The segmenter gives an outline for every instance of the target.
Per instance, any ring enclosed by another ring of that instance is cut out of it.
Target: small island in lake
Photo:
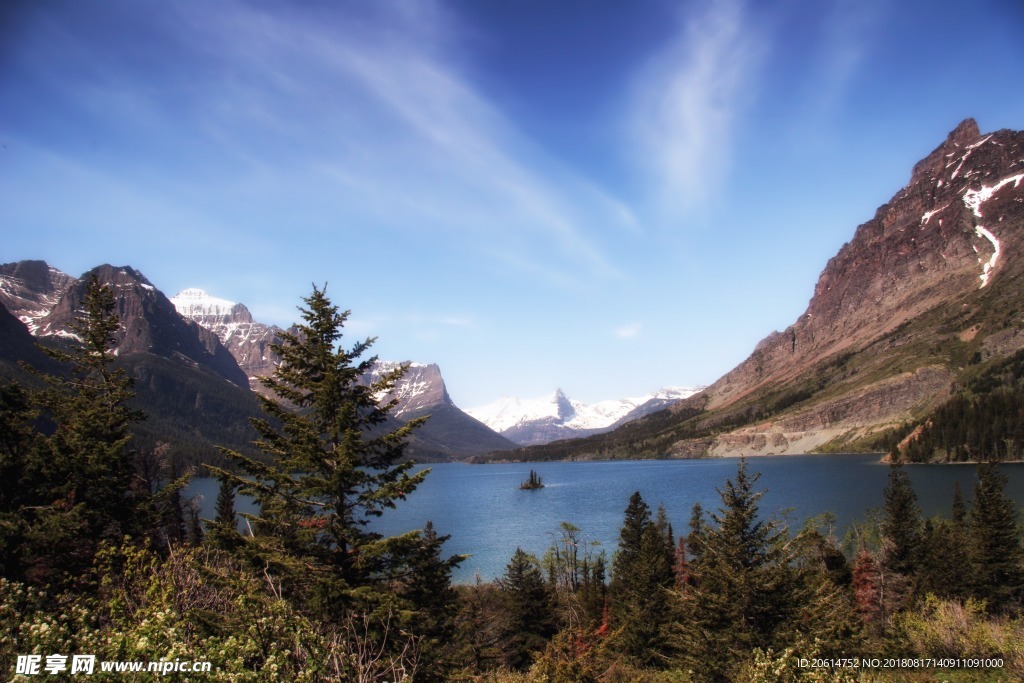
[[[520,485],[520,489],[528,490],[544,488],[544,484],[542,478],[538,475],[536,471],[531,469],[527,480]]]

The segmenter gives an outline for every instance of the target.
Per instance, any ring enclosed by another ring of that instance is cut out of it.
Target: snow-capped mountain
[[[426,364],[409,362],[404,364],[407,368],[404,374],[396,383],[392,390],[376,397],[380,402],[399,401],[391,414],[401,419],[404,415],[413,414],[442,403],[452,403],[437,364]],[[392,361],[377,361],[368,375],[363,379],[368,383],[374,383],[398,369],[403,363]]]
[[[492,403],[465,411],[504,436],[521,445],[535,445],[566,438],[576,438],[609,430],[625,422],[642,416],[697,393],[702,387],[666,387],[650,394],[638,397],[603,401],[591,404],[571,399],[560,389],[550,396],[534,399],[524,399],[513,397],[503,397]]]
[[[278,339],[279,328],[254,321],[251,314],[244,304],[237,303],[213,296],[201,289],[191,288],[180,292],[170,299],[181,316],[216,334],[248,377],[251,389],[262,390],[258,378],[272,374],[275,367],[275,359],[269,346]]]
[[[391,391],[376,398],[381,401],[398,400],[390,416],[402,422],[430,414],[430,420],[413,435],[410,451],[414,457],[432,459],[460,458],[492,451],[512,448],[514,444],[463,412],[450,399],[437,364],[407,363],[408,369]],[[278,361],[270,346],[279,339],[281,329],[254,321],[250,312],[244,305],[214,296],[200,289],[182,290],[171,299],[179,315],[215,334],[248,376],[250,387],[255,391],[266,391],[258,379],[272,374]],[[374,383],[403,363],[390,361],[378,361],[361,381],[366,384]]]
[[[39,323],[57,303],[64,292],[76,282],[75,278],[40,260],[27,260],[0,265],[0,302],[34,334],[38,331]]]

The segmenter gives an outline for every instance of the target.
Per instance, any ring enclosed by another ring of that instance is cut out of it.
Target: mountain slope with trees
[[[745,361],[697,395],[611,433],[576,443],[558,443],[497,456],[506,459],[682,457],[876,449],[904,424],[942,426],[934,412],[947,400],[962,393],[972,377],[992,371],[1024,345],[1024,132],[1004,130],[982,135],[973,119],[963,121],[938,148],[914,166],[909,183],[862,225],[823,270],[806,311],[790,328],[767,336]],[[942,447],[955,452],[969,446],[971,440]],[[988,440],[1014,439],[1013,434],[999,434]]]

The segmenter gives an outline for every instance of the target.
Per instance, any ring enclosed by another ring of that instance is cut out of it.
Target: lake
[[[430,519],[439,533],[452,536],[445,546],[447,553],[472,555],[456,570],[455,582],[472,582],[477,573],[485,580],[500,576],[517,545],[540,557],[555,537],[563,520],[578,526],[588,541],[599,541],[611,557],[629,496],[638,490],[653,511],[663,502],[677,535],[687,533],[691,507],[699,500],[707,512],[719,509],[720,499],[716,490],[736,474],[739,459],[725,459],[526,463],[475,465],[456,463],[434,464],[422,487],[374,523],[374,529],[389,535],[420,528]],[[772,456],[747,459],[748,470],[762,474],[755,488],[766,492],[760,502],[762,514],[785,518],[792,528],[802,526],[806,518],[828,512],[835,514],[840,538],[851,522],[863,520],[868,510],[882,507],[889,466],[878,463],[879,455],[838,455]],[[968,501],[972,496],[976,468],[972,465],[915,465],[906,467],[925,516],[949,515],[955,482],[959,482]],[[188,494],[201,496],[202,516],[213,517],[217,490],[217,480],[199,477],[191,482]],[[1010,481],[1006,492],[1020,505],[1024,500],[1024,462],[1002,465]],[[546,486],[540,490],[519,490],[519,484],[527,479],[530,469],[538,470]],[[244,511],[244,500],[235,505]]]

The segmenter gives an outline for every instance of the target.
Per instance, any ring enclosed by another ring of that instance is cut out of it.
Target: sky
[[[271,1],[12,0],[0,10],[0,262],[39,258],[75,276],[101,263],[134,266],[168,296],[191,286],[247,305],[258,321],[287,326],[316,283],[350,316],[345,331],[348,344],[372,336],[380,358],[439,364],[455,404],[472,409],[504,395],[534,398],[562,390],[585,402],[642,395],[660,387],[709,384],[746,358],[760,339],[793,323],[804,310],[826,261],[909,180],[911,169],[963,119],[974,116],[983,131],[1024,128],[1024,7],[1016,0],[777,0],[634,0],[339,0]]]

